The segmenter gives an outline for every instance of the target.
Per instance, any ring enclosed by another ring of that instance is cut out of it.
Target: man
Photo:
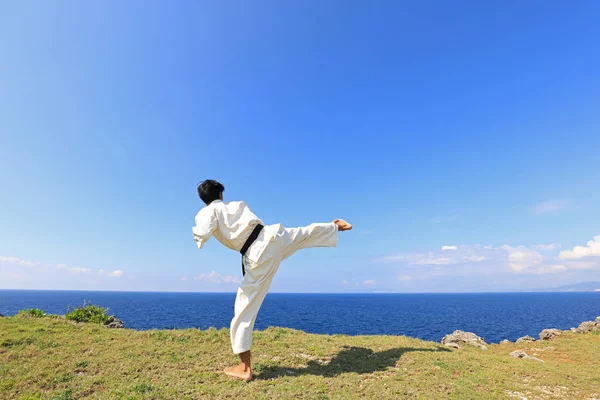
[[[198,194],[206,206],[199,211],[195,218],[196,225],[193,229],[193,237],[200,249],[212,235],[224,245],[242,254],[242,268],[243,280],[237,292],[233,317],[230,327],[231,342],[234,354],[239,354],[241,364],[224,369],[226,375],[248,381],[252,379],[251,358],[252,332],[258,312],[281,262],[300,249],[314,247],[336,247],[338,232],[352,229],[351,225],[344,220],[338,219],[330,223],[318,223],[298,228],[284,228],[279,224],[264,226],[262,221],[250,210],[244,202],[223,202],[224,186],[215,180],[207,180],[198,185]]]

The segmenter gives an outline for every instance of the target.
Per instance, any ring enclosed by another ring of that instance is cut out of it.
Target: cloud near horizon
[[[541,251],[552,251],[561,248],[560,244],[557,244],[554,243],[550,244],[542,244],[532,245],[531,247],[536,250]]]
[[[442,251],[453,250],[457,250],[457,246],[442,246],[441,249]]]
[[[63,271],[71,275],[86,274],[90,274],[94,272],[93,269],[81,267],[70,267],[66,264],[62,263],[56,264],[45,263],[23,260],[13,256],[0,256],[0,266],[24,266],[30,269],[35,269],[39,272],[46,271]],[[124,271],[118,269],[110,272],[106,272],[102,269],[100,269],[96,272],[100,275],[115,277],[121,277],[125,275]],[[10,274],[15,275],[19,275],[20,278],[24,278],[27,276],[13,271],[9,271]]]
[[[590,257],[596,257],[600,256],[600,235],[596,235],[593,240],[588,241],[587,246],[576,246],[571,250],[561,251],[559,255],[559,259],[564,260],[577,260]]]
[[[351,286],[358,287],[365,287],[372,286],[376,284],[376,281],[372,279],[369,279],[361,282],[355,281],[354,283],[350,283],[346,280],[341,281],[341,285],[347,287]]]
[[[209,273],[202,274],[194,278],[195,280],[212,283],[225,284],[239,284],[242,282],[238,276],[228,275],[222,275],[213,270]]]
[[[556,255],[547,254],[547,252],[557,251],[561,245],[555,244],[526,246],[522,245],[516,246],[504,245],[496,247],[491,245],[485,246],[478,245],[442,246],[441,250],[416,253],[401,253],[376,259],[375,262],[396,262],[404,264],[408,267],[438,268],[444,266],[465,266],[461,270],[461,274],[468,270],[475,274],[484,270],[491,271],[538,275],[543,274],[552,274],[575,270],[600,269],[600,259],[594,261],[593,257],[600,256],[600,234],[584,246],[576,246],[571,250],[565,250]]]
[[[30,267],[36,266],[40,264],[41,263],[35,262],[22,260],[16,257],[10,256],[0,256],[0,264],[4,263],[5,264],[13,264]],[[61,264],[59,265],[63,265],[65,264]]]
[[[485,283],[486,288],[498,287],[498,282],[503,282],[503,288],[511,289],[517,280],[520,287],[551,287],[542,282],[559,282],[563,280],[592,279],[600,273],[600,234],[585,244],[564,249],[557,243],[528,245],[445,245],[431,251],[398,253],[372,260],[384,265],[368,271],[366,276],[361,273],[340,277],[341,284],[330,289],[367,291],[388,290],[436,290],[447,287],[440,283],[459,278],[458,285],[474,282],[466,290],[481,289]],[[102,288],[108,285],[112,288],[131,289],[133,277],[121,269],[93,269],[85,267],[31,261],[12,256],[0,256],[0,280],[5,288],[35,288],[62,287],[69,289],[82,288]],[[182,277],[174,271],[173,279],[181,283],[185,289],[229,289],[242,282],[239,276],[225,275],[213,271],[193,277]],[[146,278],[136,280],[135,288],[144,288],[150,281]],[[163,288],[163,282],[156,287]]]
[[[110,272],[107,272],[102,269],[101,268],[98,272],[99,274],[112,277],[121,277],[125,275],[124,271],[118,269]]]

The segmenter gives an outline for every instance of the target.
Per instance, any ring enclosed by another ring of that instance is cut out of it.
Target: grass
[[[41,309],[31,308],[32,309],[27,309],[19,311],[16,316],[21,317],[29,317],[40,318],[46,316],[45,312]]]
[[[72,310],[69,310],[65,316],[66,319],[71,321],[80,322],[95,323],[103,325],[107,323],[109,319],[108,313],[108,308],[104,308],[91,304],[85,304],[81,307],[78,307]]]
[[[82,324],[63,319],[0,317],[0,399],[57,399],[217,399],[224,398],[273,399],[387,399],[410,398],[498,399],[513,398],[544,399],[577,399],[600,398],[600,335],[565,332],[552,342],[491,345],[487,351],[468,347],[458,350],[443,347],[438,344],[401,336],[375,336],[315,335],[284,328],[272,328],[255,333],[253,356],[256,377],[250,384],[229,379],[221,373],[222,369],[237,361],[230,351],[228,329],[143,331],[108,329],[96,324]],[[521,348],[529,354],[543,359],[545,363],[513,358],[508,353]]]

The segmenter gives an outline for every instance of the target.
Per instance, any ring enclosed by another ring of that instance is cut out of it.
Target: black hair
[[[219,200],[221,196],[225,189],[223,185],[217,181],[213,180],[206,180],[198,185],[197,190],[199,196],[203,202],[207,205],[216,200]]]

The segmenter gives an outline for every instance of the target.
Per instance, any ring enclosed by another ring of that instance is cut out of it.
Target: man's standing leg
[[[252,334],[257,314],[268,292],[274,276],[281,262],[281,254],[274,245],[273,248],[265,250],[261,262],[256,264],[246,259],[246,274],[236,296],[234,315],[230,327],[231,341],[233,352],[240,356],[240,364],[223,370],[227,375],[248,381],[252,379],[251,356],[250,350],[252,345]]]

